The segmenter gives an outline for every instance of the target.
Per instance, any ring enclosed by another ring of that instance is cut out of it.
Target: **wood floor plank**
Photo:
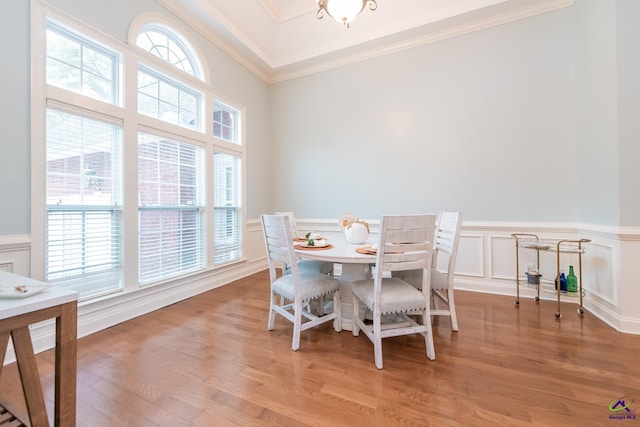
[[[422,336],[394,337],[383,341],[384,370],[375,369],[372,344],[365,336],[353,337],[348,330],[337,334],[328,323],[302,333],[300,351],[291,351],[292,324],[277,316],[274,331],[267,331],[268,299],[268,273],[262,272],[81,339],[78,343],[77,426],[274,426],[311,427],[340,426],[354,427],[435,426],[610,426],[608,404],[624,395],[640,403],[640,336],[619,334],[587,311],[582,319],[575,312],[576,305],[562,304],[563,319],[555,319],[556,302],[525,300],[515,307],[512,297],[456,291],[460,332],[452,332],[449,318],[434,319],[435,361],[427,360]],[[24,412],[24,400],[16,390],[16,364],[3,367],[0,394]],[[53,399],[53,351],[37,355],[49,417]]]

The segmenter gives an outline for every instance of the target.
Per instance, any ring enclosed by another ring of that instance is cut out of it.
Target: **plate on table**
[[[360,247],[356,248],[356,252],[361,254],[370,255],[377,255],[377,248],[372,246],[366,246],[364,247]]]
[[[329,242],[325,239],[320,239],[322,240],[314,240],[314,244],[312,245],[309,244],[308,240],[299,243],[299,246],[303,247],[314,248],[323,248],[329,246]]]
[[[304,237],[294,237],[293,241],[296,242],[308,242],[308,238]],[[312,239],[317,240],[325,240],[325,238],[317,234],[312,234],[311,237]]]
[[[332,244],[328,244],[323,246],[311,246],[299,244],[297,244],[293,247],[298,250],[307,250],[311,251],[318,250],[325,250],[332,249],[334,246]]]
[[[0,299],[13,299],[24,298],[32,296],[38,294],[47,289],[52,287],[52,285],[46,284],[33,284],[29,285],[6,285],[0,286]]]

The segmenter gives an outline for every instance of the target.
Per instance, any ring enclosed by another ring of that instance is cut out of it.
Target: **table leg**
[[[76,420],[76,387],[77,365],[77,301],[61,305],[61,314],[56,320],[55,380],[55,426],[75,426]]]
[[[2,369],[4,365],[4,360],[6,356],[6,353],[8,345],[8,341],[10,337],[10,332],[8,331],[6,332],[0,333],[0,356],[1,354],[0,361],[0,376],[1,378]]]
[[[352,282],[368,278],[371,278],[371,270],[369,264],[346,264],[342,264],[342,272],[339,278],[340,284],[341,311],[342,321],[342,330],[352,331],[353,304],[352,299]],[[367,308],[362,304],[360,304],[360,316],[363,320]]]
[[[11,333],[13,341],[17,364],[19,371],[28,412],[32,426],[49,426],[43,394],[35,356],[32,344],[28,325],[13,329]]]

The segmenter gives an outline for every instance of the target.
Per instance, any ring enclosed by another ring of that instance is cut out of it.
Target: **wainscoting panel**
[[[617,271],[611,267],[618,264],[614,258],[616,251],[613,245],[595,241],[589,243],[583,256],[583,271],[584,277],[583,285],[586,289],[613,306],[617,305],[618,299],[617,292],[615,287]]]
[[[17,274],[29,276],[30,274],[30,246],[31,242],[29,236],[19,235],[14,236],[0,236],[0,270]]]
[[[455,270],[456,276],[464,276],[480,278],[484,278],[484,252],[483,247],[484,243],[484,239],[482,235],[470,234],[465,234],[461,233],[458,250],[458,256],[456,262]]]
[[[492,279],[506,280],[514,283],[516,270],[515,267],[515,242],[514,238],[509,236],[498,235],[496,236],[488,236],[489,246],[488,250],[489,252],[490,267],[489,276]],[[525,264],[530,261],[526,254],[521,254],[526,258],[520,261]]]

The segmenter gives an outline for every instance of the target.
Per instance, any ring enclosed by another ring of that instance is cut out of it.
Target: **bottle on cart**
[[[567,279],[563,270],[561,270],[560,277],[555,279],[555,288],[557,291],[558,287],[561,291],[567,291]],[[558,285],[558,281],[560,282]]]
[[[577,278],[574,272],[574,268],[571,264],[569,267],[569,273],[566,278],[567,287],[567,291],[569,292],[573,292],[574,293],[578,291],[578,283]]]

